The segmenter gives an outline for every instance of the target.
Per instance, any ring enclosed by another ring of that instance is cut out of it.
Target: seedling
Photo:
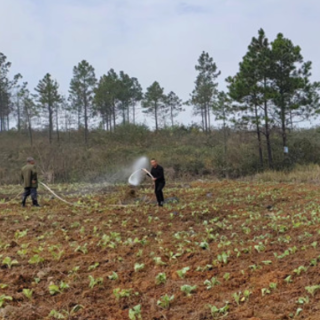
[[[209,244],[208,243],[204,241],[205,242],[201,242],[199,246],[203,249],[205,250],[209,249]]]
[[[118,280],[118,274],[115,272],[112,273],[112,274],[107,277],[111,280]]]
[[[270,289],[275,290],[277,287],[277,283],[270,283],[269,286]]]
[[[96,285],[103,284],[103,278],[101,277],[99,277],[95,279],[93,276],[89,275],[89,281],[90,279],[89,286],[92,290]]]
[[[152,260],[154,260],[156,265],[166,265],[166,263],[162,261],[161,257],[156,257]]]
[[[59,247],[57,246],[52,246],[49,248],[49,252],[50,251],[52,255],[55,260],[60,261],[61,257],[63,256],[64,252],[63,250],[59,250]]]
[[[28,262],[30,264],[35,264],[37,265],[43,262],[44,262],[44,258],[43,258],[37,254],[35,255],[31,258],[30,259]]]
[[[170,304],[174,299],[174,295],[170,296],[166,294],[166,295],[161,297],[157,302],[157,305],[161,307],[161,308],[168,309],[170,305]]]
[[[229,250],[226,254],[226,252],[221,253],[223,254],[218,255],[217,259],[218,259],[219,262],[224,262],[222,263],[226,264],[228,263],[228,259],[230,255],[230,254]]]
[[[220,282],[214,277],[212,277],[211,280],[206,280],[204,281],[204,285],[206,285],[207,290],[209,290],[215,286],[220,284]]]
[[[238,306],[240,305],[240,302],[241,292],[237,293],[235,293],[232,295],[235,301]]]
[[[210,309],[212,317],[216,317],[219,313],[225,315],[227,315],[229,307],[229,302],[226,301],[226,305],[224,307],[218,308],[216,306],[208,305],[208,306]]]
[[[319,290],[320,290],[320,285],[312,285],[314,286],[309,286],[305,287],[305,290],[314,297],[315,293]]]
[[[50,283],[49,287],[48,288],[51,295],[54,295],[60,293],[69,288],[69,285],[65,283],[62,281],[61,281],[59,286],[54,284],[55,283]]]
[[[190,267],[185,267],[182,269],[177,271],[178,276],[182,279],[184,279],[186,275],[187,271],[191,270],[190,269]]]
[[[299,276],[300,275],[302,271],[306,272],[308,268],[303,266],[300,266],[296,269],[292,271],[297,274]]]
[[[32,288],[31,290],[29,289],[23,289],[23,294],[30,300],[31,300],[33,292]]]
[[[304,310],[301,308],[297,308],[296,312],[294,317],[296,317],[300,315],[300,313]]]
[[[10,270],[12,267],[12,266],[17,265],[19,264],[17,260],[14,259],[13,261],[10,257],[6,257],[2,262],[2,264],[7,266]]]
[[[269,294],[272,292],[267,288],[262,288],[261,290],[262,296],[266,296],[264,295]]]
[[[99,263],[97,262],[92,265],[88,267],[88,271],[91,271],[96,269],[99,265]]]
[[[23,231],[16,231],[14,236],[16,240],[17,240],[26,236],[28,232],[28,229],[27,229]]]
[[[305,297],[299,297],[296,303],[299,304],[303,305],[304,304],[308,304],[309,302],[309,297],[307,296]]]
[[[0,296],[0,308],[2,308],[6,301],[12,301],[12,297],[10,296],[4,295],[4,294]]]
[[[117,288],[113,290],[113,293],[116,298],[116,300],[119,300],[121,298],[130,297],[132,290],[133,289],[122,289],[122,290],[119,288]]]
[[[197,286],[184,285],[182,286],[181,287],[181,291],[185,293],[187,296],[191,296],[191,293],[197,289]]]
[[[87,244],[86,242],[83,246],[78,246],[75,250],[75,252],[79,252],[79,251],[83,253],[83,254],[87,254],[88,253]]]
[[[129,309],[129,319],[132,320],[142,320],[141,313],[141,305],[139,305],[141,304],[137,305],[131,309]]]
[[[161,284],[166,282],[167,278],[166,279],[166,274],[164,273],[159,273],[156,277],[156,281],[155,281],[157,285]]]
[[[227,281],[230,279],[230,273],[225,273],[223,277],[224,280]]]
[[[145,264],[143,264],[135,263],[134,267],[134,271],[137,272],[143,270],[145,266]]]

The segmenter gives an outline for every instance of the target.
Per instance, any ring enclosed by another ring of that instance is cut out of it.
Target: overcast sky
[[[48,71],[58,81],[62,92],[67,94],[73,67],[84,59],[94,66],[98,78],[112,67],[117,71],[122,70],[130,75],[138,78],[144,89],[156,80],[164,87],[166,92],[173,91],[186,101],[193,88],[196,75],[194,68],[201,51],[207,51],[214,59],[222,73],[219,80],[221,90],[225,87],[224,79],[238,71],[238,64],[244,55],[252,37],[256,36],[259,28],[263,28],[270,41],[274,40],[277,33],[281,32],[295,44],[301,46],[304,59],[313,61],[313,78],[320,81],[320,44],[318,40],[320,4],[320,0],[126,0],[0,0],[0,52],[4,53],[12,63],[12,74],[20,72],[33,89]],[[186,113],[178,119],[186,123],[191,123],[190,113]]]

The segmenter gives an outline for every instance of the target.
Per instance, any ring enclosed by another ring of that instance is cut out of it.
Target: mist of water
[[[149,164],[149,160],[147,157],[143,156],[135,161],[132,167],[132,173],[128,180],[129,184],[134,186],[138,186],[143,180],[146,174],[145,172],[140,169],[147,168],[148,168]]]

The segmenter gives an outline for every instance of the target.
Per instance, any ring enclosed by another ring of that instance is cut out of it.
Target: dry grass
[[[262,173],[257,174],[245,180],[251,180],[263,182],[285,182],[316,183],[320,183],[320,166],[315,164],[310,164],[308,165],[297,165],[293,170],[288,172],[282,171],[266,171]]]

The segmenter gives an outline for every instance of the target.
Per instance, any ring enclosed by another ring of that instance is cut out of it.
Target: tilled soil
[[[28,319],[32,320],[49,319],[108,319],[116,320],[131,319],[139,319],[139,312],[132,316],[134,306],[141,305],[141,319],[148,320],[173,319],[222,319],[235,320],[320,319],[320,282],[319,265],[320,261],[319,242],[320,227],[319,192],[317,186],[302,184],[270,184],[223,181],[219,182],[194,182],[187,185],[168,185],[165,191],[165,197],[178,198],[179,203],[171,203],[159,208],[154,205],[152,188],[137,188],[132,191],[126,187],[118,187],[107,194],[91,193],[77,198],[68,196],[67,200],[77,205],[70,206],[50,197],[40,197],[41,208],[20,208],[18,200],[0,206],[0,307],[0,319]],[[169,304],[159,303],[164,295],[174,296]],[[189,294],[180,288],[185,285],[196,286]],[[156,283],[160,273],[165,274],[164,283]]]

